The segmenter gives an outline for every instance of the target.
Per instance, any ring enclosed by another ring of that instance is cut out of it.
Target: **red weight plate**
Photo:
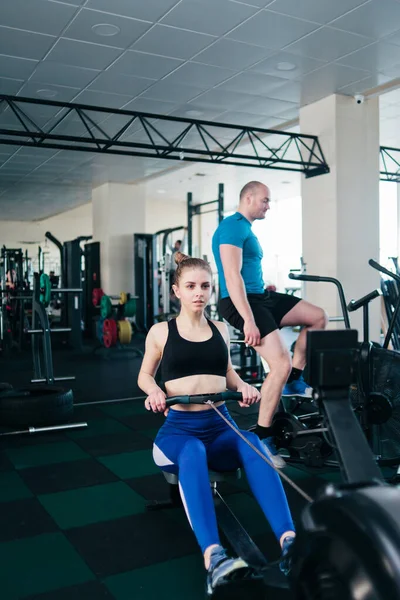
[[[105,319],[103,326],[103,343],[106,348],[109,348],[116,345],[118,340],[118,333],[117,324],[115,320],[111,319]]]
[[[94,288],[92,294],[92,302],[94,307],[96,307],[100,305],[100,303],[101,299],[104,294],[103,290],[100,288]]]

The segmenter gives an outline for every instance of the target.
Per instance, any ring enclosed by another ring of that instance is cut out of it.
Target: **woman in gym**
[[[154,442],[153,457],[160,469],[177,474],[179,478],[179,489],[188,519],[203,553],[207,577],[206,590],[209,597],[218,589],[219,594],[229,593],[238,581],[252,580],[253,572],[243,559],[229,557],[221,544],[218,532],[215,512],[207,468],[217,471],[228,471],[243,467],[253,493],[270,524],[282,549],[281,570],[287,574],[290,566],[288,552],[295,535],[293,522],[279,475],[250,446],[239,437],[209,405],[176,405],[168,411],[166,421],[159,431]],[[219,393],[227,389],[242,392],[241,406],[248,406],[261,400],[257,389],[244,382],[233,369],[230,358],[228,329],[224,323],[207,319],[205,309],[210,298],[212,279],[211,269],[206,261],[176,252],[175,257],[177,267],[173,289],[181,304],[181,310],[176,319],[155,324],[146,337],[146,349],[137,383],[146,395],[145,408],[154,412],[165,412],[167,396]],[[242,431],[246,438],[268,458],[268,451],[253,432]],[[220,412],[238,429],[223,402],[215,404]],[[155,377],[159,365],[167,394],[156,384]]]

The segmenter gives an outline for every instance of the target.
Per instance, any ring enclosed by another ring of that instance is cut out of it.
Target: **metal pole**
[[[188,255],[190,256],[192,255],[193,237],[192,223],[193,209],[193,196],[191,192],[188,192],[187,197],[187,211],[188,233]]]
[[[224,185],[225,184],[221,183],[218,186],[218,225],[223,220],[224,216]]]

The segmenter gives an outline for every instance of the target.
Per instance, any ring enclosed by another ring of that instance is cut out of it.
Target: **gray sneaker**
[[[268,458],[277,469],[283,469],[287,464],[283,458],[279,453],[276,447],[272,437],[267,438],[260,440],[264,445],[267,451]]]

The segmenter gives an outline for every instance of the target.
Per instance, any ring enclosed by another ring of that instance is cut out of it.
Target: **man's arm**
[[[244,326],[245,342],[253,346],[259,345],[260,341],[260,333],[255,323],[254,316],[247,298],[245,286],[241,273],[243,252],[241,248],[230,244],[221,244],[219,248],[227,289],[232,302],[244,321]]]

